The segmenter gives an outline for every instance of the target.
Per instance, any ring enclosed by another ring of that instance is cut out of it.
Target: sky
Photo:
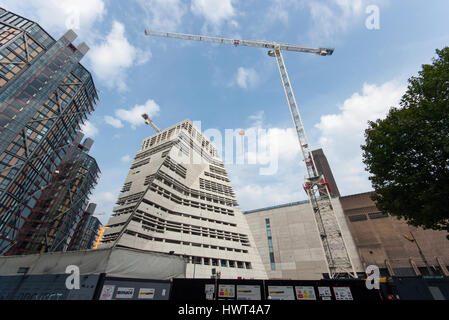
[[[0,0],[0,6],[36,21],[57,39],[70,27],[79,35],[75,45],[85,41],[91,49],[81,62],[92,73],[101,101],[83,130],[96,141],[90,153],[97,161],[103,173],[90,201],[97,203],[100,221],[106,224],[123,185],[132,161],[143,140],[155,133],[144,124],[140,114],[147,112],[160,128],[166,128],[186,119],[201,121],[202,130],[217,129],[224,134],[226,129],[241,130],[261,129],[266,133],[258,143],[276,147],[279,155],[276,174],[263,175],[260,170],[266,163],[225,164],[242,211],[307,199],[302,186],[306,173],[275,59],[268,56],[265,49],[223,45],[145,36],[144,29],[161,31],[218,36],[235,39],[276,41],[304,46],[335,48],[334,55],[327,57],[284,51],[284,57],[309,140],[313,149],[323,148],[329,162],[342,195],[366,192],[372,190],[362,159],[361,147],[368,122],[385,117],[391,107],[396,106],[407,87],[407,80],[435,57],[435,50],[449,44],[449,2],[445,0],[420,1],[414,0],[127,0]]]

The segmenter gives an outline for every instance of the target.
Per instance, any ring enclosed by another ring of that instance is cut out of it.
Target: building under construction
[[[45,188],[20,231],[18,238],[6,255],[12,255],[86,249],[91,249],[99,227],[91,217],[94,213],[96,205],[92,203],[87,207],[90,194],[97,183],[100,171],[95,159],[87,154],[94,142],[90,139],[86,139],[83,144],[77,142],[81,140],[83,134],[79,134],[75,140],[75,145],[70,148],[63,161],[57,168],[54,175]]]
[[[21,252],[18,240],[27,248],[40,249],[36,242],[28,242],[22,234],[23,228],[27,224],[28,232],[35,232],[34,220],[41,221],[41,218],[33,218],[43,203],[44,190],[57,184],[56,179],[67,179],[61,175],[73,175],[76,171],[74,164],[64,163],[64,157],[72,145],[83,123],[94,109],[98,98],[92,76],[79,62],[88,51],[87,44],[81,43],[76,47],[72,44],[77,36],[72,30],[68,31],[58,40],[53,39],[48,33],[35,22],[0,8],[0,172],[0,255],[8,254],[13,246],[15,252]],[[79,176],[86,166],[96,166],[89,157],[85,157],[84,164],[79,166],[80,171]],[[53,225],[56,229],[64,221],[56,219]],[[53,221],[48,216],[45,221]],[[51,233],[48,239],[56,235]]]
[[[102,226],[101,222],[93,214],[95,210],[96,205],[91,203],[88,207],[86,211],[84,211],[80,221],[77,225],[72,238],[68,246],[68,251],[73,251],[93,249],[96,242],[99,237],[101,237],[100,230]]]

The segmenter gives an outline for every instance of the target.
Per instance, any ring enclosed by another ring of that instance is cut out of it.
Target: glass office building
[[[69,251],[89,250],[93,248],[100,235],[99,234],[102,225],[98,218],[94,217],[89,209],[84,212],[84,213],[79,223],[78,224],[73,237],[69,245],[68,250]]]
[[[75,47],[72,43],[77,37],[73,31],[69,30],[58,40],[54,39],[36,23],[18,15],[0,8],[0,255],[4,255],[14,246],[25,224],[32,222],[29,218],[63,160],[66,153],[73,144],[82,123],[94,109],[98,98],[91,74],[79,63],[89,48],[83,43]]]
[[[63,159],[62,164],[58,166],[51,180],[42,192],[37,202],[22,228],[12,247],[6,254],[11,255],[27,254],[73,250],[90,249],[80,244],[86,241],[82,239],[89,230],[84,230],[87,222],[94,213],[96,205],[92,203],[88,205],[90,195],[97,182],[100,170],[95,159],[87,154],[93,141],[88,138],[82,144],[78,144],[79,136]],[[97,232],[99,228],[92,231]],[[78,242],[77,237],[81,237]],[[89,228],[89,223],[86,227]]]

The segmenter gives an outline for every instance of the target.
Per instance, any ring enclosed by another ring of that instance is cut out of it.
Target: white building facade
[[[125,247],[183,256],[187,262],[186,278],[211,278],[213,269],[221,274],[221,278],[230,279],[267,279],[266,273],[246,220],[238,206],[233,190],[222,161],[217,156],[217,150],[213,144],[196,129],[191,122],[187,120],[144,140],[133,162],[113,214],[110,219],[100,247]]]

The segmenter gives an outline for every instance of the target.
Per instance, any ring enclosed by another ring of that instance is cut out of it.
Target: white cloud
[[[202,17],[206,20],[206,25],[210,25],[216,30],[225,22],[229,22],[229,25],[235,28],[238,27],[238,23],[233,19],[236,15],[236,11],[233,5],[234,0],[192,0],[191,5],[191,12],[196,15]]]
[[[259,76],[255,69],[251,68],[249,68],[239,67],[234,81],[239,87],[245,89],[255,87],[259,81]]]
[[[364,12],[362,9],[363,0],[334,0],[330,1],[308,1],[307,4],[308,4],[311,16],[314,22],[311,31],[311,36],[319,36],[329,38],[337,33],[346,31],[352,22]],[[360,27],[364,27],[362,23]]]
[[[176,31],[177,27],[182,24],[182,19],[187,11],[185,4],[183,4],[181,0],[137,0],[147,17],[145,22],[148,28],[152,29],[156,31]]]
[[[105,116],[104,119],[106,123],[116,128],[122,128],[123,126],[123,125],[122,121],[111,116]]]
[[[131,157],[130,155],[126,155],[122,157],[121,158],[121,162],[125,163],[129,163],[131,161]]]
[[[256,184],[248,184],[236,190],[239,203],[245,211],[249,210],[260,209],[260,208],[300,201],[305,199],[305,194],[301,187],[301,185],[297,179],[296,175],[294,179],[288,179],[291,181],[277,182],[270,184],[266,184],[263,186]]]
[[[362,159],[362,151],[360,147],[364,142],[364,131],[368,127],[367,122],[370,120],[374,121],[385,116],[391,107],[397,105],[406,89],[405,85],[396,81],[390,81],[380,86],[364,84],[361,94],[356,92],[339,107],[339,112],[321,117],[321,121],[315,126],[319,131],[319,142],[314,145],[323,149],[329,162],[340,191],[344,195],[368,191],[372,189]],[[257,154],[247,153],[247,158],[267,160],[271,156],[265,147],[273,148],[275,144],[279,157],[278,169],[275,175],[262,176],[259,169],[267,165],[228,165],[229,174],[235,190],[237,198],[243,210],[248,210],[307,199],[302,187],[306,171],[302,157],[296,132],[293,128],[269,128],[266,136],[261,140],[262,152]],[[249,117],[258,128],[263,127],[263,114],[259,113]]]
[[[257,141],[248,138],[249,145],[245,149],[245,156],[246,160],[245,164],[237,164],[227,165],[230,177],[239,203],[243,210],[247,210],[302,200],[305,199],[305,193],[301,191],[301,187],[305,172],[305,166],[301,164],[299,144],[297,139],[296,132],[293,128],[267,128],[264,124],[264,112],[261,111],[247,118],[252,122],[252,126],[245,130],[247,138],[251,131],[260,130],[264,130],[265,134],[258,134]],[[262,174],[262,169],[267,172],[269,168],[275,168],[275,170],[267,175]]]
[[[96,211],[97,217],[103,225],[106,225],[111,215],[113,208],[115,202],[119,193],[118,191],[114,192],[106,191],[99,191],[95,190],[91,198],[91,203],[96,203],[97,207]]]
[[[57,32],[62,33],[70,28],[74,30],[81,36],[90,32],[93,25],[96,21],[102,20],[106,12],[104,0],[44,0],[29,0],[25,1],[9,0],[3,0],[0,4],[8,10],[9,10],[25,16],[36,21],[44,28],[52,33]]]
[[[123,24],[117,21],[114,21],[111,31],[102,43],[92,46],[88,56],[92,64],[92,69],[99,79],[105,83],[108,87],[112,88],[116,87],[120,91],[125,91],[127,88],[125,81],[126,77],[126,69],[143,64],[147,62],[151,56],[151,52],[139,49],[130,44],[125,35],[125,28]]]
[[[227,165],[229,173],[230,179],[234,188],[238,202],[243,210],[250,210],[275,205],[298,201],[306,199],[306,195],[302,188],[305,173],[305,166],[301,161],[299,145],[295,130],[292,128],[280,129],[282,128],[268,128],[266,137],[262,135],[257,154],[251,152],[247,152],[248,163],[254,163],[255,158],[259,161],[257,165],[243,164],[245,165]],[[273,150],[278,150],[274,155],[277,156],[277,170],[269,175],[261,175],[261,168],[268,168],[270,161],[273,161]]]
[[[289,161],[296,159],[299,153],[300,149],[298,140],[296,132],[293,128],[269,128],[266,135],[261,136],[258,142],[259,148],[262,152],[258,151],[257,157],[263,160],[266,162],[272,155],[273,150],[277,150],[278,155],[280,159]],[[251,152],[247,156],[252,157]],[[274,148],[276,149],[269,149]]]
[[[268,8],[267,13],[265,19],[266,21],[270,21],[271,23],[276,22],[280,22],[284,24],[287,24],[289,20],[289,13],[294,9],[302,8],[302,1],[294,0],[273,0],[270,7]]]
[[[94,126],[91,122],[87,121],[84,125],[81,126],[81,130],[85,135],[85,136],[93,138],[93,137],[97,136],[99,132],[98,128]]]
[[[364,83],[362,93],[355,93],[349,98],[339,107],[340,113],[326,115],[321,117],[321,121],[316,126],[320,131],[319,144],[323,149],[331,165],[336,180],[342,193],[347,194],[371,190],[371,186],[362,160],[362,151],[360,146],[364,143],[364,132],[368,126],[367,122],[376,120],[385,117],[391,107],[396,106],[406,90],[406,86],[395,81],[389,81],[380,86]]]
[[[116,200],[115,195],[111,192],[100,192],[98,193],[97,193],[92,196],[92,201],[90,201],[94,203],[101,204],[106,202],[108,203],[112,203]]]
[[[289,24],[289,18],[297,15],[299,10],[306,10],[311,18],[312,23],[308,32],[309,38],[314,40],[319,39],[319,42],[332,40],[335,35],[341,34],[346,32],[352,27],[357,26],[360,28],[366,28],[362,20],[366,17],[365,8],[369,5],[385,5],[389,0],[316,0],[312,1],[306,0],[275,0],[268,9],[265,20],[272,24],[279,22],[285,24]]]
[[[160,108],[158,104],[153,100],[149,99],[144,105],[137,105],[130,109],[129,110],[125,109],[120,109],[116,110],[115,114],[116,118],[109,116],[105,116],[108,118],[107,123],[118,128],[124,127],[122,121],[127,122],[131,125],[133,129],[139,126],[144,124],[144,119],[143,121],[142,115],[146,113],[151,117],[158,115]],[[121,126],[117,125],[121,123]]]
[[[252,126],[256,128],[261,128],[263,124],[264,120],[264,111],[262,110],[263,111],[259,111],[257,114],[249,116],[249,119],[253,121],[253,122]]]

